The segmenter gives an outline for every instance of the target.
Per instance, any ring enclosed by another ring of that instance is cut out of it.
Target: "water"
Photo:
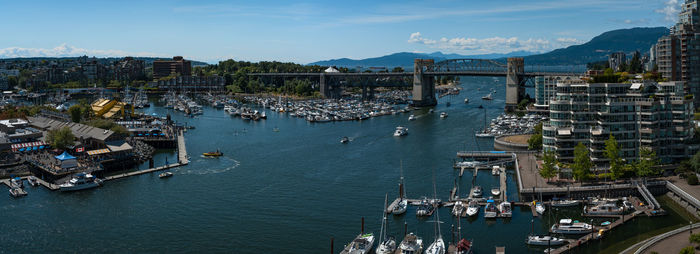
[[[397,196],[400,165],[402,161],[408,197],[432,196],[432,176],[435,171],[438,198],[447,200],[457,172],[450,167],[457,151],[467,149],[492,150],[492,141],[474,140],[470,134],[483,127],[484,111],[490,120],[502,112],[505,94],[504,79],[478,78],[463,78],[462,82],[481,89],[442,99],[432,115],[425,110],[413,112],[419,119],[409,122],[407,114],[374,118],[365,121],[315,124],[279,113],[267,112],[268,120],[249,122],[227,116],[222,110],[206,108],[203,115],[195,119],[185,118],[179,113],[171,113],[174,119],[197,127],[186,134],[187,149],[192,158],[190,165],[173,170],[175,177],[160,180],[154,173],[108,182],[103,188],[73,193],[61,193],[30,187],[28,196],[20,199],[0,198],[1,223],[0,246],[6,252],[160,252],[181,253],[198,251],[248,253],[327,253],[330,248],[330,238],[335,238],[335,253],[360,232],[360,218],[365,217],[365,231],[378,234],[385,192],[391,201]],[[529,210],[516,208],[511,220],[462,219],[462,236],[474,240],[476,253],[492,253],[495,246],[505,246],[509,253],[541,253],[542,248],[529,248],[523,243],[531,228],[532,215]],[[408,230],[420,234],[427,246],[433,239],[433,224],[415,217],[415,207],[402,216],[389,216],[389,233],[402,240],[404,222],[408,223]],[[450,242],[450,225],[457,225],[447,208],[440,209],[442,234]],[[486,171],[481,171],[476,181],[487,192],[499,182]],[[177,161],[174,151],[159,151],[155,157],[156,165]],[[466,195],[471,185],[471,172],[466,172],[459,182],[461,194]],[[518,199],[512,170],[508,175],[509,200]],[[535,232],[544,233],[549,225],[546,217],[534,220]],[[397,138],[391,135],[398,124],[409,127],[409,136]],[[220,158],[202,158],[199,154],[219,148],[225,155]],[[653,227],[662,222],[676,223],[678,215],[652,219]],[[481,101],[491,87],[498,89],[493,101]],[[145,113],[167,114],[167,109],[151,106]],[[346,135],[353,141],[344,145],[338,141]],[[450,113],[448,119],[440,119],[438,115],[443,111]],[[469,104],[462,103],[465,96],[471,100]],[[445,101],[451,101],[452,107],[445,107]],[[637,220],[646,225],[648,220]],[[476,108],[483,103],[485,109]]]

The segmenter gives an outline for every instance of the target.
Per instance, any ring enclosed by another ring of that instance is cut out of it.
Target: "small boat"
[[[469,99],[467,98],[465,98],[464,101],[465,104],[468,104],[469,103]]]
[[[472,197],[475,198],[481,198],[483,196],[483,192],[481,186],[475,186],[473,189]]]
[[[413,233],[410,233],[405,236],[403,240],[400,244],[397,251],[395,252],[398,254],[417,254],[422,253],[423,249],[423,242],[422,238],[418,237]]]
[[[492,175],[495,176],[499,175],[501,173],[501,169],[500,166],[496,165],[495,164],[492,168]]]
[[[452,214],[457,217],[461,217],[465,210],[465,208],[462,202],[463,201],[456,201],[454,205],[452,210]]]
[[[392,214],[396,215],[400,215],[405,213],[407,209],[408,203],[409,202],[405,199],[401,199],[397,204],[397,205],[393,207],[392,212]]]
[[[532,236],[528,236],[528,238],[526,242],[528,245],[547,246],[553,246],[565,244],[566,242],[564,239],[551,236],[543,235],[530,235]]]
[[[59,190],[63,192],[69,191],[73,191],[87,189],[99,187],[101,185],[102,181],[90,174],[82,173],[78,173],[75,177],[71,179],[67,182],[63,184],[59,185]]]
[[[611,222],[610,221],[606,221],[602,223],[601,222],[601,226],[607,226],[611,224]]]
[[[487,95],[482,97],[483,100],[490,100],[494,99],[492,97],[492,93],[490,93]]]
[[[445,112],[443,112],[440,114],[440,118],[447,118],[448,116],[449,115]]]
[[[498,206],[500,217],[508,217],[506,218],[512,217],[512,210],[511,203],[506,201],[502,202],[498,205]]]
[[[343,137],[340,142],[340,143],[345,144],[349,143],[349,141],[350,141],[348,137]]]
[[[542,214],[544,213],[546,209],[545,209],[544,205],[540,202],[536,202],[535,205],[536,209],[535,209],[537,213]]]
[[[408,119],[410,121],[416,120],[416,117],[414,115],[410,115]]]
[[[442,236],[438,236],[438,238],[431,244],[428,247],[425,251],[425,254],[444,254],[445,252],[445,244],[443,238],[442,240]]]
[[[23,188],[23,180],[19,177],[15,177],[11,179],[11,186],[14,187]]]
[[[496,218],[498,215],[498,211],[495,205],[495,201],[491,199],[490,199],[488,200],[487,201],[486,206],[484,210],[484,218]]]
[[[218,157],[223,155],[224,154],[217,149],[215,152],[207,152],[203,153],[203,156],[212,157]]]
[[[467,209],[467,215],[471,217],[477,215],[480,209],[480,207],[477,201],[473,200],[469,202]]]
[[[491,189],[491,193],[493,196],[497,196],[501,194],[500,189],[501,188],[495,187]]]
[[[554,233],[565,234],[583,234],[592,232],[593,228],[592,225],[576,221],[572,221],[571,219],[561,219],[559,223],[555,224],[550,228],[550,232]]]
[[[434,209],[434,207],[432,203],[426,198],[424,198],[421,202],[416,211],[416,216],[427,216],[431,215]]]
[[[579,201],[575,200],[556,200],[558,201],[553,201],[551,205],[553,207],[566,207],[575,206],[579,204]]]
[[[405,136],[408,134],[408,128],[402,127],[403,126],[398,126],[395,131],[393,135],[394,136],[396,137]]]
[[[10,196],[17,198],[18,197],[26,196],[28,194],[24,190],[18,187],[13,187],[9,189],[9,192]]]
[[[450,252],[450,254],[469,254],[473,253],[472,250],[473,241],[467,240],[463,238],[458,242],[454,252]]]
[[[429,113],[434,113],[434,109],[431,108],[428,112]]]
[[[371,232],[366,234],[361,234],[356,237],[352,242],[345,247],[343,251],[339,252],[342,254],[369,254],[373,248],[374,240],[374,236]]]
[[[28,183],[32,186],[37,187],[35,186],[39,186],[39,183],[37,178],[33,176],[29,176],[31,177],[27,178]]]
[[[164,172],[160,174],[159,173],[159,178],[165,178],[173,176],[173,173],[169,171],[165,172]]]
[[[593,216],[600,215],[620,215],[624,213],[624,207],[618,206],[617,204],[613,203],[602,203],[604,204],[599,204],[591,207],[585,206],[584,205],[584,210],[583,210],[585,215]]]

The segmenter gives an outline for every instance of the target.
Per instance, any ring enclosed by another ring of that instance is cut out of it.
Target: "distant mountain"
[[[464,55],[456,54],[444,54],[441,52],[434,52],[429,54],[421,53],[401,52],[379,57],[362,59],[357,60],[346,58],[334,59],[309,63],[309,65],[334,66],[353,68],[358,66],[365,67],[384,67],[391,68],[395,67],[412,68],[414,59],[419,58],[430,58],[436,61],[440,61],[448,59],[473,58],[474,59],[492,59],[516,56],[525,56],[535,54],[537,54],[532,52],[518,51],[505,54]]]
[[[606,32],[598,36],[583,44],[555,50],[544,54],[532,55],[524,57],[526,64],[557,65],[580,65],[592,62],[606,60],[608,55],[612,52],[616,52],[621,51],[631,55],[634,51],[638,51],[643,55],[649,52],[650,47],[657,42],[659,38],[669,33],[668,29],[664,27],[656,27],[652,28],[636,28],[615,30]]]

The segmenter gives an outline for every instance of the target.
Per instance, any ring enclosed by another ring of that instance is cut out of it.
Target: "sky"
[[[380,56],[398,52],[432,52],[455,53],[468,55],[520,51],[545,52],[558,48],[584,43],[599,34],[611,30],[636,27],[672,26],[675,22],[682,0],[444,0],[420,1],[403,0],[365,1],[287,1],[283,0],[245,1],[204,0],[196,1],[167,0],[71,1],[0,0],[0,58],[50,56],[147,56],[168,57],[179,55],[189,59],[213,63],[227,59],[251,61],[280,61],[302,63],[347,57],[357,59]]]

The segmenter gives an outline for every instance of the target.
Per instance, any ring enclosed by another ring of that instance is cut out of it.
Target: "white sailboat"
[[[389,254],[393,253],[396,249],[396,239],[392,236],[387,237],[388,226],[388,222],[387,217],[384,211],[383,216],[382,223],[379,238],[380,242],[375,252],[377,254]],[[386,210],[387,205],[388,193],[385,196],[384,208],[382,209]]]
[[[408,203],[407,199],[405,197],[404,180],[403,175],[402,162],[400,162],[400,167],[401,173],[399,185],[399,201],[396,206],[393,207],[391,212],[395,215],[400,215],[405,213],[407,209]]]
[[[425,254],[444,254],[446,249],[445,248],[445,244],[441,234],[440,225],[439,215],[439,211],[437,208],[435,212],[436,213],[435,224],[435,241],[429,245],[427,249],[425,250]],[[436,199],[436,194],[435,179],[433,183],[434,191],[434,199]]]

